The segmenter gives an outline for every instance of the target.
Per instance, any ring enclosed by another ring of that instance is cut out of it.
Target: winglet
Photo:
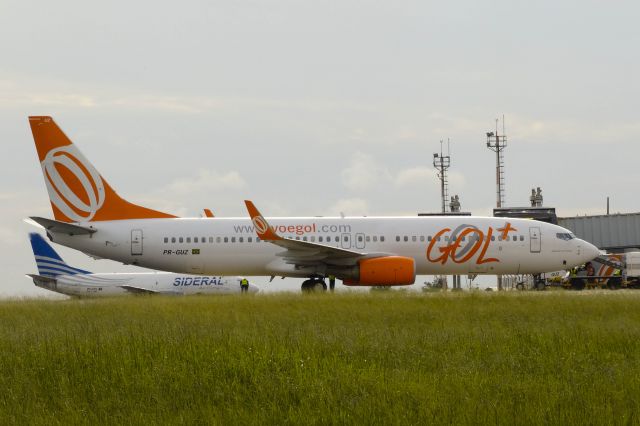
[[[205,217],[209,218],[213,218],[214,216],[214,215],[210,209],[206,208],[204,208],[204,211]]]
[[[264,218],[255,206],[250,200],[244,200],[256,232],[259,238],[265,241],[269,241],[280,240],[282,239],[273,229]]]

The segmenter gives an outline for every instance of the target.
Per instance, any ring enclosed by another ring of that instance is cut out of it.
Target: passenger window
[[[213,237],[209,237],[209,243],[213,243],[214,241]]]
[[[319,242],[323,242],[323,237],[321,236],[319,236],[318,239]]]
[[[408,242],[408,236],[404,236],[403,238],[404,242]]]
[[[424,242],[425,241],[425,237],[424,236],[420,236],[420,242]]]
[[[417,237],[416,236],[412,236],[412,242],[416,242],[417,241]]]
[[[377,236],[373,236],[373,241],[376,242],[377,242]]]
[[[495,236],[491,236],[491,241],[495,241]]]
[[[524,241],[524,237],[522,234],[520,237],[520,241]]]
[[[247,240],[248,243],[251,243],[252,241],[252,237],[248,237]]]
[[[381,242],[384,242],[385,241],[385,237],[383,236],[381,236],[380,239]]]
[[[239,242],[242,243],[243,241],[243,237],[239,237]]]
[[[186,242],[189,243],[191,242],[191,237],[186,237]]]
[[[216,237],[216,242],[219,243],[221,242],[221,237]]]
[[[358,242],[363,242],[363,237],[362,236],[358,236]]]
[[[194,243],[198,243],[198,237],[194,237]]]
[[[228,243],[228,237],[224,237],[224,242],[227,243]]]
[[[307,241],[307,237],[305,235],[303,238],[303,241]]]
[[[432,240],[432,236],[428,236],[427,239],[429,242]]]
[[[258,237],[256,237],[256,243],[259,243],[260,242],[260,238]]]
[[[400,240],[400,236],[396,236],[396,241],[399,242]]]
[[[335,242],[339,242],[339,238],[337,235],[335,238]]]
[[[517,241],[517,237],[515,234],[513,237],[513,241]]]
[[[315,236],[311,236],[310,239],[311,242],[315,242]]]
[[[371,237],[370,236],[366,236],[366,242],[370,242],[371,241]]]
[[[171,240],[172,243],[175,243],[176,242],[176,238],[174,237],[172,237]]]
[[[343,237],[343,241],[346,241],[344,242],[348,241],[348,237],[346,235],[344,236]]]
[[[168,243],[168,237],[164,237],[164,243]]]
[[[441,241],[441,237],[439,236],[436,238],[437,242],[440,242]]]
[[[231,240],[232,243],[235,243],[236,241],[236,237],[232,237]]]
[[[183,243],[183,237],[179,237],[179,243]]]

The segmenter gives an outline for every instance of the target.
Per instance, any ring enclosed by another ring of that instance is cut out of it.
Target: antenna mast
[[[507,137],[505,131],[505,123],[504,116],[503,114],[502,127],[502,135],[499,134],[498,125],[499,120],[496,118],[496,127],[495,132],[486,132],[487,140],[486,144],[488,148],[496,153],[496,183],[497,191],[496,206],[499,208],[505,206],[505,183],[504,160],[504,150],[507,145]]]
[[[446,213],[446,209],[448,204],[448,191],[447,170],[450,166],[450,142],[448,138],[448,152],[446,156],[443,153],[443,142],[444,141],[440,140],[441,148],[440,154],[436,153],[433,154],[433,165],[438,171],[437,175],[441,182],[441,203],[442,213]]]

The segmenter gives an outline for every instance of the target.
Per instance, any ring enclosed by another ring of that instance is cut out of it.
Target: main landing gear
[[[327,286],[323,278],[315,277],[304,281],[301,286],[301,290],[304,292],[317,291],[327,291]]]

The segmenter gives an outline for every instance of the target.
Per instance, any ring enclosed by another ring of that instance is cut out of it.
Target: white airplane
[[[161,294],[176,295],[199,294],[229,294],[241,292],[240,277],[206,276],[156,272],[144,273],[93,273],[68,265],[39,233],[30,233],[30,239],[39,274],[29,274],[36,286],[52,291],[71,296],[88,297],[121,295],[126,294]],[[249,284],[248,292],[254,293],[259,290],[255,285]]]
[[[590,243],[577,238],[568,230],[556,225],[526,219],[483,217],[288,217],[265,219],[250,201],[245,201],[251,218],[182,218],[133,204],[121,198],[53,121],[52,117],[38,116],[29,119],[55,219],[31,218],[46,229],[51,240],[94,256],[166,271],[195,274],[298,277],[307,278],[302,285],[303,290],[324,284],[324,278],[331,275],[352,286],[387,285],[409,285],[414,283],[416,275],[475,274],[536,274],[570,268],[595,258],[599,250]]]

